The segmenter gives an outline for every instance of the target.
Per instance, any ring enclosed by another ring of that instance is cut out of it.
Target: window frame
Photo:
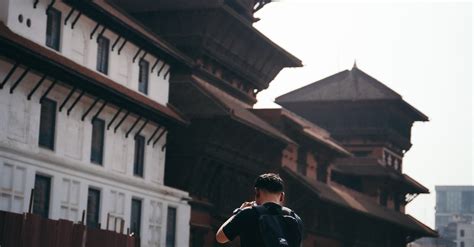
[[[61,23],[62,17],[62,13],[58,9],[52,8],[48,8],[46,12],[47,17],[46,26],[46,38],[45,45],[48,47],[57,51],[60,51],[61,35],[61,30],[62,26]],[[57,21],[57,26],[54,25],[53,21]],[[54,31],[56,31],[58,35],[54,35]],[[50,33],[50,35],[47,34]]]
[[[91,123],[92,127],[91,136],[92,134],[91,141],[91,148],[90,159],[91,163],[99,165],[103,165],[105,146],[105,121],[101,119],[97,118],[95,118]],[[101,131],[101,135],[97,141],[100,142],[100,156],[97,161],[94,157],[94,145],[95,137],[94,132],[95,128],[101,128],[97,131]],[[96,123],[100,125],[102,126],[100,126],[96,125]]]
[[[135,142],[134,153],[133,174],[135,176],[144,178],[145,157],[145,152],[146,146],[145,141],[145,137],[141,135],[139,135],[134,138]],[[143,150],[138,150],[141,146]],[[142,157],[138,157],[141,153]],[[140,147],[140,142],[142,142],[142,144]]]
[[[139,70],[138,87],[138,91],[146,95],[148,95],[149,89],[149,62],[144,59],[140,59],[139,63]]]
[[[100,229],[99,228],[100,224],[100,212],[101,206],[102,192],[100,189],[93,187],[89,187],[88,190],[87,198],[87,202],[86,209],[87,207],[86,223],[87,227]],[[89,202],[91,191],[98,192],[98,202],[96,206],[95,204],[97,215],[95,215],[96,219],[96,222],[89,221],[91,217],[90,217]],[[95,225],[93,224],[90,223],[95,223]]]
[[[51,208],[51,191],[52,179],[50,176],[36,173],[38,174],[35,174],[34,189],[33,214],[36,214],[41,216],[45,218],[49,218],[49,216]],[[46,214],[47,215],[41,214],[41,212],[37,212],[38,202],[39,197],[37,193],[39,193],[37,189],[37,184],[38,178],[42,179],[46,179],[44,180],[47,181],[47,189],[46,194],[47,202],[45,208],[46,206],[46,212],[42,212]]]
[[[176,247],[176,242],[177,236],[176,232],[178,216],[178,207],[168,206],[167,211],[166,233],[165,240],[165,246],[168,247]],[[170,228],[170,212],[171,212],[174,211],[174,215],[173,228],[171,232],[173,233],[171,239],[169,233],[171,229]]]
[[[106,37],[102,35],[100,35],[97,39],[97,56],[96,67],[97,71],[98,71],[106,75],[108,75],[109,69],[109,63],[110,51],[109,53],[110,47],[110,40]],[[104,53],[106,54],[101,54]]]
[[[131,232],[135,232],[136,236],[140,237],[141,233],[142,216],[143,206],[143,200],[138,198],[132,197],[131,204],[130,224],[130,230]],[[133,231],[135,230],[132,224],[133,222],[133,216],[134,216],[133,212],[134,206],[134,202],[139,203],[139,212],[138,210],[139,216],[138,221],[138,225],[137,227],[138,231]]]
[[[54,151],[55,147],[56,141],[55,142],[56,137],[57,107],[57,102],[46,98],[40,102],[40,118],[38,134],[38,146],[49,150]],[[43,119],[47,116],[45,116],[43,111],[43,107],[47,107],[46,104],[51,104],[53,111],[48,113],[51,114],[51,121],[49,129],[48,126],[42,127],[46,123],[47,119]],[[51,130],[49,142],[44,138],[48,139],[49,138],[43,136],[49,133],[45,133],[41,130]]]

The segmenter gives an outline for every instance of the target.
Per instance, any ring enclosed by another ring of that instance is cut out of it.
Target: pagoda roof
[[[406,188],[408,193],[429,193],[429,189],[424,186],[409,176],[405,174],[399,172],[391,168],[382,165],[378,159],[374,158],[368,158],[352,157],[354,158],[341,159],[337,160],[332,167],[333,170],[343,174],[354,176],[387,178],[391,180],[401,184]]]
[[[352,154],[336,141],[332,139],[328,131],[307,120],[302,117],[285,109],[279,108],[277,109],[252,109],[252,112],[256,114],[270,123],[275,123],[276,119],[282,117],[290,121],[293,125],[297,126],[298,130],[302,135],[307,137],[325,146],[339,154],[341,157],[345,157],[352,156]]]
[[[371,101],[391,101],[399,103],[408,108],[416,116],[416,120],[424,121],[428,121],[428,117],[402,99],[402,96],[385,85],[383,83],[372,77],[355,66],[350,70],[345,70],[290,92],[276,98],[275,102],[281,105],[289,103],[314,102],[340,102]]]
[[[171,85],[172,88],[170,97],[184,113],[191,117],[214,117],[227,116],[247,126],[275,139],[287,144],[295,142],[271,125],[251,112],[251,107],[236,99],[205,80],[195,75],[191,75],[180,78],[175,78]]]
[[[229,1],[215,0],[197,1],[190,4],[179,4],[171,0],[136,0],[132,2],[121,0],[113,0],[117,5],[136,17],[156,33],[174,45],[183,52],[197,59],[197,56],[205,56],[215,61],[233,73],[262,90],[268,87],[270,83],[283,68],[290,67],[302,67],[302,61],[284,49],[260,32],[245,18],[229,5]]]
[[[308,189],[318,197],[322,201],[337,205],[342,207],[373,218],[394,224],[406,229],[417,233],[421,237],[426,236],[433,237],[437,237],[438,233],[409,215],[383,207],[361,195],[355,195],[351,194],[344,189],[334,185],[329,185],[301,175],[287,168],[283,168],[283,173],[287,178],[299,183]]]

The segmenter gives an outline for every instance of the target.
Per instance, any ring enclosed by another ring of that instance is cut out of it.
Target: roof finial
[[[356,59],[354,59],[353,69],[356,68],[357,68],[357,66]]]

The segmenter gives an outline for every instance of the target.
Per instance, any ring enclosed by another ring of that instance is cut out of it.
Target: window
[[[307,167],[307,161],[306,156],[307,158],[307,153],[305,149],[301,147],[298,148],[297,167],[297,172],[303,175],[306,175]]]
[[[464,237],[464,231],[462,228],[460,231],[460,237]]]
[[[166,242],[166,247],[175,247],[176,229],[176,208],[170,207],[168,207],[167,220]]]
[[[54,150],[55,125],[56,119],[56,102],[48,99],[44,99],[41,104],[40,122],[39,137],[39,146],[50,149],[50,150]]]
[[[130,228],[131,232],[135,233],[135,236],[140,236],[141,216],[142,204],[141,200],[137,199],[132,199],[131,211],[131,215]]]
[[[34,196],[33,213],[41,216],[48,219],[49,211],[51,182],[51,178],[44,176],[40,175],[36,175],[35,177]]]
[[[92,122],[92,133],[91,154],[91,162],[98,164],[102,164],[103,160],[104,140],[105,123],[104,120],[98,119],[94,119]]]
[[[386,192],[384,191],[383,190],[380,194],[380,205],[385,206],[387,206],[388,196]]]
[[[90,227],[95,228],[99,228],[99,222],[100,202],[100,191],[96,189],[91,188],[90,187],[88,191],[87,210],[87,226]]]
[[[143,59],[141,59],[139,63],[139,88],[138,86],[139,91],[145,94],[148,94],[148,81],[149,67],[149,63]]]
[[[108,69],[109,49],[109,40],[103,36],[100,36],[97,40],[98,44],[97,61],[97,70],[105,74],[108,74]]]
[[[394,207],[395,211],[400,211],[400,203],[402,199],[398,194],[394,194],[393,201],[394,199]]]
[[[465,247],[465,245],[463,241],[460,242],[460,247]]]
[[[140,135],[135,138],[135,147],[134,166],[134,175],[138,176],[143,177],[144,158],[145,144],[145,138]]]
[[[61,16],[61,12],[53,8],[48,8],[47,13],[47,18],[46,39],[46,45],[51,48],[56,50],[59,51],[60,42]]]

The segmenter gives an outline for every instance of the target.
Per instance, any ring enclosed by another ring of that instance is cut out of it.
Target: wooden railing
[[[133,247],[138,246],[134,237],[112,231],[90,228],[80,223],[75,223],[65,220],[57,220],[45,219],[40,216],[28,213],[22,214],[0,211],[0,247]]]

